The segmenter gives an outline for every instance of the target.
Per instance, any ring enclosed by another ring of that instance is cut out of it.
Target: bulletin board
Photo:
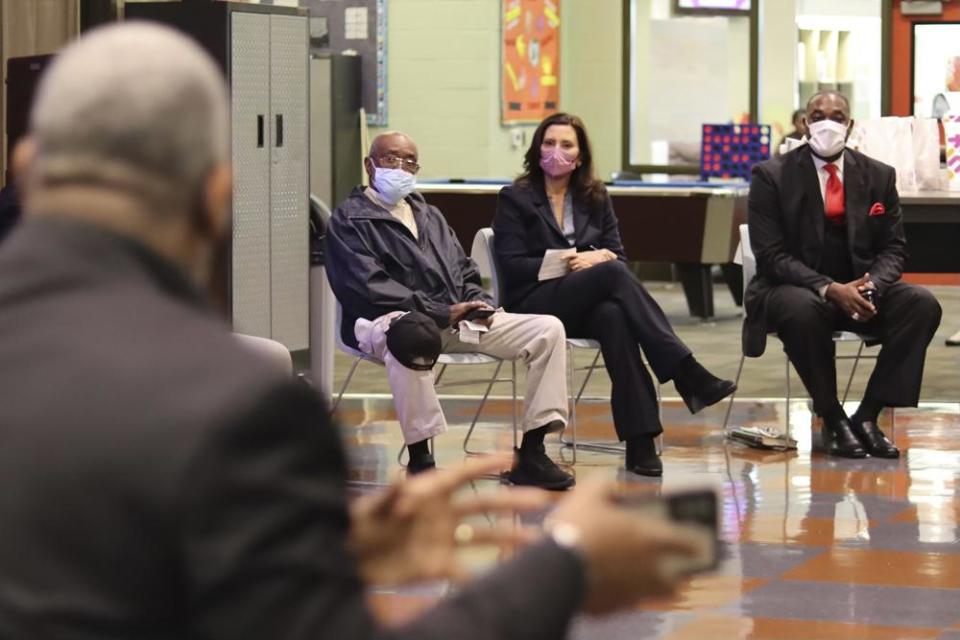
[[[362,104],[367,114],[368,125],[383,126],[387,124],[386,79],[386,0],[299,0],[300,5],[309,9],[310,48],[312,53],[347,53],[354,52],[361,57]]]
[[[501,115],[503,124],[537,122],[559,109],[560,19],[559,0],[502,0],[501,28],[502,36],[501,59]]]

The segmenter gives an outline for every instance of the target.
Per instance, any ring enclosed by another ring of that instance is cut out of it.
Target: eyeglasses
[[[401,168],[411,174],[417,174],[421,167],[415,160],[400,157],[390,154],[378,157],[380,165],[386,168],[397,169]]]

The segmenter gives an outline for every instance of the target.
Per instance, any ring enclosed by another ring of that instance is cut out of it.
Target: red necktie
[[[825,169],[829,174],[825,190],[825,213],[828,220],[835,224],[841,224],[845,215],[844,192],[843,184],[838,175],[838,167],[831,163],[825,165]]]

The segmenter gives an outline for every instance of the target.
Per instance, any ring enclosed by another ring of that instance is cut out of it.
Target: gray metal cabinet
[[[232,160],[234,168],[233,231],[226,294],[236,332],[276,339],[295,352],[309,349],[309,252],[308,223],[309,189],[309,58],[307,17],[303,9],[223,2],[168,3],[153,2],[126,4],[126,17],[162,21],[190,34],[221,64],[228,78],[232,97]]]

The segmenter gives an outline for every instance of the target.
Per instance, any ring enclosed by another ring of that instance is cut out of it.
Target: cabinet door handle
[[[283,114],[276,114],[276,147],[283,147]]]
[[[260,113],[257,117],[257,147],[260,148],[264,147],[264,133],[265,117]]]

